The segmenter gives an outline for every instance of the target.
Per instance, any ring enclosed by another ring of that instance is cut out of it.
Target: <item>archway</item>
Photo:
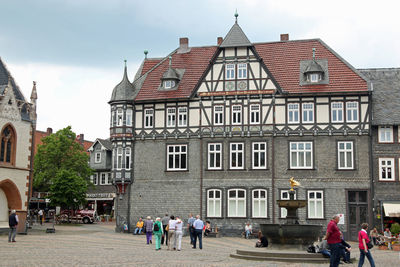
[[[0,181],[0,188],[4,193],[7,199],[7,208],[11,210],[11,209],[20,210],[22,209],[22,202],[20,193],[15,183],[8,179],[7,179]]]
[[[0,187],[0,225],[1,223],[0,228],[1,226],[2,228],[4,223],[2,222],[7,222],[8,220],[8,203],[6,195],[2,189]],[[8,225],[6,225],[4,226],[5,227]]]

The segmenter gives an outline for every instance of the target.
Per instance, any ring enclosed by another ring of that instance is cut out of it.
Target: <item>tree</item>
[[[88,164],[89,157],[85,152],[83,148],[76,140],[76,136],[69,126],[57,132],[42,139],[43,144],[38,146],[38,151],[35,157],[34,166],[34,186],[36,190],[42,191],[50,193],[50,199],[53,204],[66,208],[74,208],[85,202],[86,190],[91,183],[89,179],[92,171]]]

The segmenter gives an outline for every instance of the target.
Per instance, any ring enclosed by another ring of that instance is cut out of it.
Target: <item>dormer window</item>
[[[174,80],[165,80],[163,86],[165,89],[169,89],[175,87],[175,83],[176,84]]]
[[[320,81],[321,79],[321,74],[319,73],[311,73],[309,74],[308,75],[307,80],[312,83],[316,83]]]

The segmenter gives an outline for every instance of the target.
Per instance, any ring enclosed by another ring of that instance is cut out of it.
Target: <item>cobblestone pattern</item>
[[[155,251],[154,244],[146,245],[145,235],[135,236],[130,234],[114,233],[115,224],[95,224],[88,225],[56,226],[56,234],[46,234],[44,229],[48,226],[35,226],[37,230],[31,230],[28,235],[18,235],[15,243],[8,243],[5,235],[0,236],[0,267],[20,267],[27,266],[31,267],[76,266],[166,266],[216,266],[266,266],[277,267],[281,266],[302,267],[318,267],[327,266],[324,264],[288,263],[251,261],[229,258],[230,253],[235,253],[237,249],[254,250],[255,239],[248,240],[241,238],[226,237],[220,238],[203,238],[203,250],[191,249],[188,236],[182,239],[182,251],[167,251],[166,246],[162,246],[161,251]],[[398,266],[400,259],[400,253],[392,251],[383,251],[373,248],[372,253],[377,266]],[[359,257],[357,245],[352,243],[354,253],[352,257]],[[357,263],[342,265],[356,267]]]

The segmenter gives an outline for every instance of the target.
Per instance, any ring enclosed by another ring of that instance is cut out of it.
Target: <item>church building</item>
[[[6,67],[5,63],[0,58],[0,159],[0,229],[8,228],[8,217],[11,210],[16,210],[19,220],[17,231],[21,232],[25,230],[25,222],[27,213],[29,196],[31,192],[30,182],[32,178],[33,142],[36,123],[36,103],[37,97],[35,81],[33,85],[30,102],[26,100],[17,84]]]
[[[320,39],[289,40],[289,34],[283,34],[279,41],[252,43],[239,25],[237,20],[224,38],[218,37],[216,45],[191,47],[188,38],[180,38],[178,48],[162,58],[147,58],[147,53],[132,82],[129,82],[126,65],[122,81],[114,88],[110,102],[111,109],[110,138],[112,145],[112,176],[118,195],[116,200],[117,230],[125,221],[132,229],[139,217],[162,216],[166,213],[187,218],[189,213],[200,214],[203,220],[211,221],[225,236],[240,233],[249,220],[257,230],[259,223],[284,223],[286,209],[278,207],[277,200],[288,199],[289,178],[293,177],[302,184],[296,191],[296,199],[307,200],[307,208],[298,209],[299,224],[320,224],[325,226],[334,214],[343,214],[340,225],[347,238],[354,239],[360,226],[351,224],[350,216],[367,217],[371,211],[370,202],[369,134],[370,130],[370,85],[361,74]],[[353,195],[365,197],[366,210],[359,209],[356,203],[348,202]]]

